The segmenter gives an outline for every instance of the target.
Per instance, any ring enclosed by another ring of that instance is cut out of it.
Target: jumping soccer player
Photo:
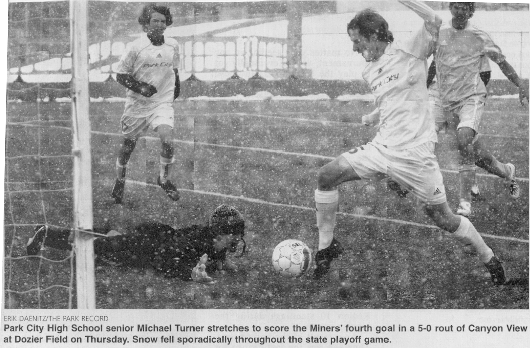
[[[396,44],[385,19],[375,11],[368,9],[358,12],[346,28],[353,45],[353,51],[362,55],[368,64],[362,73],[371,88],[380,117],[378,132],[371,142],[344,153],[320,169],[318,175],[318,187],[315,194],[317,224],[319,232],[319,244],[315,259],[314,279],[319,279],[328,273],[332,260],[342,253],[343,249],[334,235],[339,198],[338,186],[342,183],[354,180],[391,178],[423,202],[425,211],[437,226],[451,233],[457,239],[473,247],[488,270],[495,285],[502,285],[506,281],[504,269],[501,263],[484,241],[471,222],[465,217],[454,214],[448,206],[442,177],[434,151],[434,146],[436,139],[435,124],[429,109],[428,91],[426,86],[427,72],[427,59],[432,53],[434,35],[441,24],[441,20],[430,7],[416,1],[399,1],[420,15],[425,20],[421,30],[413,34],[408,42],[401,46]]]
[[[204,226],[195,225],[181,229],[175,229],[162,223],[150,222],[139,224],[131,234],[120,234],[94,239],[94,252],[96,256],[120,261],[127,265],[150,266],[167,277],[177,277],[184,280],[191,280],[199,282],[210,282],[214,280],[206,273],[218,270],[235,270],[235,266],[227,260],[227,252],[235,252],[240,240],[244,243],[243,250],[244,254],[246,245],[243,238],[245,230],[245,222],[241,214],[236,208],[226,205],[221,205],[215,209],[210,218],[208,225]],[[36,255],[44,246],[62,250],[71,250],[72,246],[69,241],[71,231],[67,229],[54,229],[45,225],[40,225],[35,228],[35,235],[29,239],[27,246],[27,255]],[[94,229],[95,233],[102,230]]]
[[[436,65],[437,82],[442,106],[445,110],[457,115],[460,121],[457,127],[457,136],[458,148],[461,159],[461,167],[459,171],[460,181],[460,203],[457,213],[468,217],[471,213],[471,189],[475,176],[475,164],[490,173],[505,179],[509,185],[509,193],[512,198],[518,198],[520,194],[520,187],[515,180],[516,168],[512,163],[501,163],[486,149],[478,135],[478,129],[481,120],[487,93],[484,83],[480,77],[481,58],[485,56],[497,64],[505,76],[519,88],[519,98],[522,103],[529,98],[528,89],[512,67],[507,61],[501,50],[493,41],[488,34],[471,24],[469,20],[475,12],[474,2],[451,2],[449,6],[452,16],[451,20],[441,25],[436,42],[434,57]]]
[[[172,17],[168,8],[154,4],[150,4],[145,6],[138,20],[146,34],[133,42],[126,50],[118,63],[117,74],[117,81],[127,88],[127,97],[124,113],[121,118],[121,125],[123,140],[116,162],[116,171],[117,177],[111,195],[117,204],[121,204],[123,197],[127,164],[139,138],[150,127],[159,134],[162,149],[160,155],[160,171],[157,182],[169,198],[175,201],[179,199],[179,193],[174,185],[168,178],[170,174],[170,168],[174,161],[173,135],[174,119],[174,112],[172,104],[179,95],[180,85],[178,70],[179,62],[179,49],[176,41],[163,36],[166,27],[172,24]]]

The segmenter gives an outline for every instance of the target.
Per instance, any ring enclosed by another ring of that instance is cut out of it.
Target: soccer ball
[[[290,240],[285,240],[278,244],[275,248],[272,255],[272,263],[276,272],[285,277],[298,277],[308,270],[312,261],[311,251],[305,243],[299,240],[289,239]]]

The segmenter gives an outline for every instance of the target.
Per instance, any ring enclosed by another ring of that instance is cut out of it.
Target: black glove
[[[155,87],[147,83],[136,80],[132,75],[128,74],[117,74],[117,82],[129,89],[146,97],[150,97],[158,92]]]
[[[153,86],[149,84],[141,82],[140,82],[141,84],[139,93],[145,97],[150,97],[156,93],[157,93],[157,89]]]

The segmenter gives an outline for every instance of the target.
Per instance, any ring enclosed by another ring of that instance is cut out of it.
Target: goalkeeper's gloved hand
[[[140,94],[144,96],[145,97],[150,97],[156,93],[157,93],[157,89],[155,87],[151,85],[146,83],[142,83],[140,87]]]
[[[202,255],[199,261],[192,271],[192,280],[196,282],[203,283],[211,283],[215,281],[206,273],[206,263],[208,259],[208,254],[203,254],[205,255]]]
[[[363,125],[368,126],[373,126],[377,124],[379,120],[379,115],[377,114],[372,113],[367,115],[362,116],[362,117],[361,121]]]

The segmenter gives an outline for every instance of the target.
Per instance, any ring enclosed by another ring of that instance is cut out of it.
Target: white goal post
[[[88,26],[88,0],[70,0],[70,24],[72,63],[72,124],[73,142],[72,146],[73,162],[73,214],[74,218],[73,225],[75,232],[76,279],[77,297],[77,309],[95,309],[95,280],[93,235],[81,231],[93,229],[92,185],[91,178],[91,153],[89,107],[89,85]]]

